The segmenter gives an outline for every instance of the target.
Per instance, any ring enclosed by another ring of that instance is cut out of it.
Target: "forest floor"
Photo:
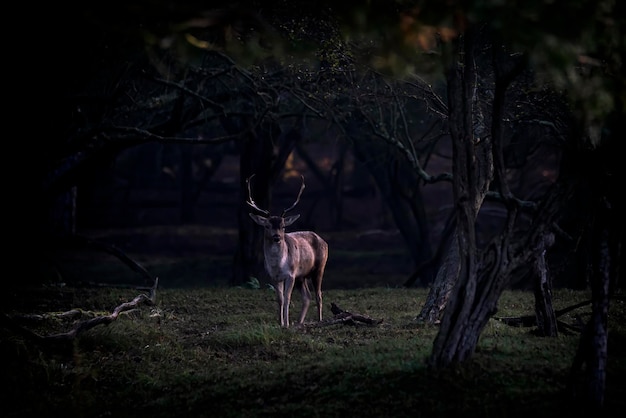
[[[324,319],[333,319],[329,304],[382,321],[373,325],[336,323],[321,327],[309,322],[302,328],[281,329],[277,324],[275,294],[264,282],[254,286],[228,287],[237,235],[234,230],[196,226],[180,227],[158,227],[82,232],[88,237],[117,247],[160,280],[155,304],[126,311],[107,326],[95,326],[67,343],[50,344],[44,339],[27,339],[12,326],[0,326],[1,407],[3,417],[123,417],[127,416],[184,417],[362,417],[527,417],[576,416],[579,405],[572,399],[570,370],[579,340],[578,332],[564,331],[556,338],[539,338],[531,328],[515,328],[491,318],[469,363],[444,370],[431,370],[426,364],[439,328],[415,321],[429,289],[401,287],[412,269],[398,232],[374,231],[322,233],[330,245],[330,259],[324,282]],[[143,279],[116,258],[99,250],[56,248],[47,254],[46,262],[32,272],[48,278],[45,286],[29,285],[27,264],[17,286],[1,293],[2,320],[22,318],[21,325],[44,336],[75,329],[83,321],[108,315],[117,307],[135,298],[140,290],[119,285],[144,285]],[[611,305],[605,417],[626,409],[626,305],[621,299]],[[510,289],[500,299],[498,316],[531,315],[534,309],[533,293]],[[588,292],[554,289],[556,310],[589,299]],[[590,306],[586,304],[559,319],[575,327],[589,318]],[[292,319],[299,308],[299,296],[294,296]],[[59,314],[71,311],[80,316],[70,318]],[[313,320],[314,306],[310,308],[308,320]]]
[[[556,338],[540,338],[529,328],[512,327],[492,318],[485,328],[471,361],[446,369],[431,369],[426,363],[439,327],[414,321],[417,311],[424,301],[428,290],[395,288],[329,289],[324,293],[325,323],[314,322],[311,311],[305,326],[283,329],[277,325],[275,296],[267,288],[207,287],[203,288],[164,289],[157,291],[154,305],[142,304],[120,314],[110,323],[89,328],[69,340],[28,339],[13,327],[0,326],[0,406],[4,418],[88,417],[92,418],[149,416],[154,418],[191,417],[432,417],[527,417],[581,416],[577,396],[572,397],[570,371],[579,340],[577,332],[563,332]],[[5,291],[1,304],[13,323],[44,336],[65,334],[94,319],[105,317],[138,295],[133,289],[50,287]],[[626,389],[626,308],[623,303],[614,305],[611,311],[605,411],[588,416],[619,417],[626,406],[623,394]],[[533,311],[533,292],[506,291],[501,298],[499,313],[504,316],[526,315]],[[332,322],[331,302],[350,312],[374,319],[374,324]],[[560,291],[554,293],[557,310],[588,298],[586,292]],[[574,311],[559,319],[574,327],[581,318],[588,318],[589,306]],[[297,296],[292,307],[292,319],[300,307]]]

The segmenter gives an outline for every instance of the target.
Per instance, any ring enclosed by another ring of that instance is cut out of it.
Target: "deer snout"
[[[280,242],[281,238],[279,234],[274,234],[272,237],[273,241],[277,243]]]

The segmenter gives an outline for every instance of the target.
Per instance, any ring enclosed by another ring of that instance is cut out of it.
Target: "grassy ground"
[[[295,417],[435,417],[454,416],[477,417],[546,417],[573,411],[565,394],[569,371],[580,335],[563,333],[557,338],[538,338],[528,329],[510,327],[492,319],[486,327],[471,363],[439,372],[425,366],[438,327],[416,323],[414,319],[426,297],[427,290],[384,287],[327,290],[324,295],[325,319],[332,316],[328,308],[332,301],[346,310],[384,320],[378,326],[356,325],[309,326],[299,329],[281,329],[277,324],[273,291],[266,289],[207,287],[160,290],[155,304],[122,314],[116,322],[89,330],[67,347],[47,348],[29,343],[0,327],[3,390],[0,400],[4,417],[51,416],[115,417],[134,416],[167,417]],[[100,289],[47,288],[3,294],[6,313],[65,311],[76,307],[85,310],[85,315],[110,313],[116,306],[137,296],[137,291],[105,288]],[[617,300],[612,304],[607,397],[608,408],[623,410],[626,369],[626,306]],[[528,314],[533,312],[532,293],[508,290],[501,298],[499,316]],[[588,298],[586,293],[560,290],[555,293],[557,310]],[[28,326],[46,334],[70,329],[73,324],[56,319]],[[588,317],[589,305],[559,319],[571,324]],[[292,318],[297,314],[299,298],[295,297]]]

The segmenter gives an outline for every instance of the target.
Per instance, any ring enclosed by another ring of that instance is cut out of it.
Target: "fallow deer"
[[[322,322],[322,281],[328,256],[328,243],[313,231],[299,231],[286,233],[285,228],[295,222],[301,215],[284,216],[297,205],[305,187],[304,176],[301,177],[302,183],[296,201],[279,216],[271,216],[269,211],[258,207],[252,197],[250,182],[254,174],[247,179],[248,195],[247,204],[264,215],[249,213],[250,217],[259,225],[265,227],[264,238],[264,260],[265,268],[275,289],[278,303],[279,322],[281,326],[286,328],[290,327],[289,312],[292,292],[296,284],[300,287],[302,299],[302,306],[298,320],[298,325],[303,324],[311,301],[311,291],[308,284],[312,284],[315,294],[318,320]]]

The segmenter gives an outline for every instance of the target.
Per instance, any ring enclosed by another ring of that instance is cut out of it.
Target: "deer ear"
[[[285,218],[284,217],[284,222],[285,226],[288,226],[295,222],[300,216],[299,214],[297,215],[289,216]]]
[[[261,226],[265,226],[267,223],[267,219],[264,217],[256,214],[250,213],[249,212],[249,216],[254,220],[254,222]]]

